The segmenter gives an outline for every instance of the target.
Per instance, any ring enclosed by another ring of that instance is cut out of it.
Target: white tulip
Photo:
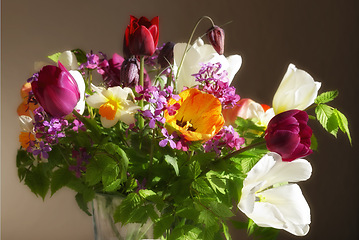
[[[66,67],[66,69],[71,70],[77,70],[79,66],[78,67],[78,63],[76,57],[74,53],[70,51],[65,51],[61,53],[58,59],[58,61]]]
[[[300,236],[306,235],[309,231],[310,217],[310,209],[298,185],[292,183],[307,180],[311,175],[312,169],[310,163],[303,159],[298,159],[291,162],[283,162],[279,154],[273,153],[268,153],[260,160],[256,164],[247,174],[247,176],[243,183],[242,193],[238,208],[259,226],[264,227],[271,227],[279,229],[283,229],[295,235]]]
[[[242,59],[240,55],[233,55],[226,57],[223,55],[219,55],[210,44],[204,44],[202,39],[198,38],[194,44],[190,47],[186,55],[176,81],[177,89],[179,92],[185,87],[192,87],[198,84],[195,79],[192,75],[198,73],[201,67],[200,63],[222,63],[221,71],[226,70],[228,73],[229,84],[231,83],[235,75],[241,66],[242,62]],[[186,48],[187,43],[177,43],[174,47],[174,63],[175,77],[180,64]]]
[[[304,110],[309,106],[314,103],[315,98],[317,97],[318,91],[321,85],[321,82],[315,82],[313,78],[306,72],[302,70],[298,69],[292,64],[290,64],[285,75],[276,92],[273,99],[273,107],[275,114],[278,114],[285,111],[293,109]]]

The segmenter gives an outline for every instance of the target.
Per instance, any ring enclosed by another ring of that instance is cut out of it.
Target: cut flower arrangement
[[[159,47],[159,18],[132,17],[124,35],[123,56],[116,53],[110,58],[104,53],[85,52],[79,49],[56,53],[48,57],[54,62],[38,68],[21,89],[22,102],[17,110],[22,128],[19,139],[21,144],[16,161],[19,178],[37,195],[44,199],[47,194],[52,195],[65,186],[77,192],[76,201],[81,209],[91,216],[89,204],[97,194],[122,197],[111,216],[114,222],[124,226],[133,223],[145,224],[148,220],[153,223],[153,239],[231,239],[228,226],[247,229],[248,233],[268,239],[276,238],[279,228],[298,236],[306,235],[309,231],[310,209],[297,183],[309,179],[312,171],[311,164],[304,158],[316,150],[317,142],[308,123],[318,120],[329,133],[336,136],[339,130],[345,133],[351,142],[347,119],[339,110],[326,104],[338,96],[338,91],[329,91],[317,95],[322,83],[317,82],[306,72],[290,64],[273,98],[272,106],[265,105],[248,98],[241,98],[231,83],[242,62],[240,55],[224,56],[224,30],[207,17],[202,17],[195,26],[188,43],[167,42]],[[199,23],[208,19],[211,24],[205,39],[193,37]],[[232,218],[242,212],[248,217],[248,221],[241,222]],[[101,80],[95,85],[96,75]],[[308,115],[309,110],[313,110],[313,115]]]

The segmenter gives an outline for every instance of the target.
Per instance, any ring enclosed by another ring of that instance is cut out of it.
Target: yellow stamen
[[[103,117],[104,117],[109,120],[113,120],[114,119],[119,106],[117,102],[115,100],[111,99],[109,101],[101,105],[99,109],[99,114]]]

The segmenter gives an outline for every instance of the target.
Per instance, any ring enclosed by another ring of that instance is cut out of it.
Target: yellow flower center
[[[99,109],[99,114],[103,117],[109,120],[113,120],[115,117],[117,111],[120,106],[119,105],[115,100],[111,99],[109,101],[101,105]]]

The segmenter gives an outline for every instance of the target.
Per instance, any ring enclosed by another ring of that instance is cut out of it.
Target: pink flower
[[[308,117],[307,113],[303,111],[299,110],[290,110],[279,114],[272,118],[265,133],[265,138],[267,147],[270,151],[275,152],[281,155],[283,161],[291,161],[308,155],[312,153],[312,151],[310,148],[311,143],[312,129],[307,125]]]
[[[31,83],[33,92],[37,100],[46,112],[54,117],[62,117],[67,115],[72,112],[78,102],[80,98],[80,93],[76,81],[66,68],[59,62],[59,67],[48,65],[42,68],[39,73],[38,80]]]

